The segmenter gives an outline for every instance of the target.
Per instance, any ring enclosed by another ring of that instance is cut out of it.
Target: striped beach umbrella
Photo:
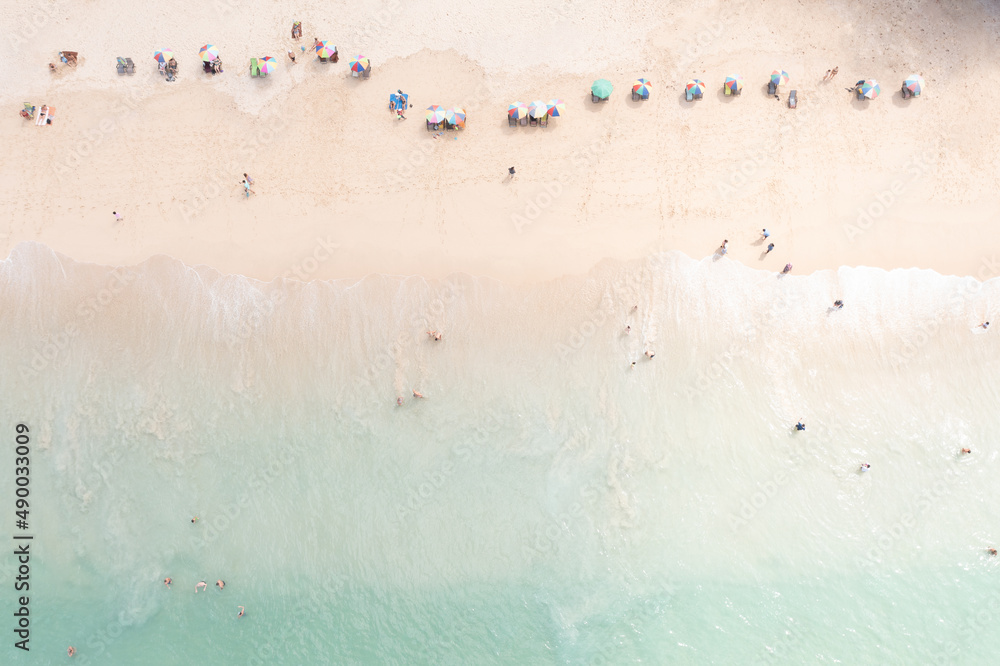
[[[547,104],[543,101],[537,100],[529,103],[529,114],[531,117],[536,119],[544,117],[548,111]]]
[[[446,117],[446,110],[439,105],[432,105],[427,108],[426,120],[432,124],[436,124],[444,121]]]
[[[274,58],[269,56],[267,56],[260,59],[258,63],[262,74],[270,74],[276,70],[276,62]]]
[[[527,117],[529,112],[527,105],[517,101],[509,105],[508,114],[510,116],[517,120]]]
[[[788,83],[789,79],[788,73],[782,70],[776,70],[771,73],[770,80],[773,83],[777,86],[783,85]]]
[[[644,97],[649,95],[651,90],[651,82],[644,78],[640,78],[633,83],[632,88],[633,92]]]
[[[727,88],[733,93],[741,91],[743,84],[743,77],[740,75],[731,75],[726,77],[724,85]]]
[[[870,79],[863,82],[860,87],[860,91],[863,97],[869,99],[875,99],[880,93],[880,87],[875,79]]]
[[[363,72],[368,68],[370,63],[369,59],[359,54],[356,58],[352,59],[349,63],[350,70],[354,72]]]
[[[705,86],[704,82],[699,79],[693,79],[686,84],[686,91],[692,95],[696,95],[703,94],[705,90]]]
[[[547,112],[552,117],[558,117],[564,115],[565,111],[565,104],[563,100],[559,99],[552,99],[547,102]]]
[[[315,49],[317,56],[321,58],[330,58],[336,51],[336,47],[327,41],[321,41],[316,45]]]
[[[169,49],[162,49],[154,53],[154,59],[161,63],[164,63],[175,57],[174,56],[174,52]]]
[[[199,53],[202,60],[208,62],[216,59],[220,57],[219,50],[214,45],[208,44],[200,48]]]
[[[613,91],[613,85],[608,79],[598,79],[592,85],[592,93],[602,99],[608,98]]]
[[[445,111],[445,118],[448,123],[460,127],[465,127],[466,113],[464,109],[460,107],[452,108]]]
[[[911,74],[904,82],[904,87],[908,89],[914,96],[919,96],[924,88],[925,84],[923,77],[917,74]]]

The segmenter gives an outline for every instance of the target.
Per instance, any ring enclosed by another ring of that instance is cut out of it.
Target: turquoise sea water
[[[585,275],[523,288],[463,275],[440,281],[384,276],[324,283],[256,282],[161,258],[115,271],[74,261],[26,243],[0,265],[0,294],[6,315],[0,343],[6,367],[0,382],[10,453],[0,469],[4,539],[14,534],[14,425],[31,427],[31,652],[16,650],[11,630],[0,648],[1,663],[62,663],[68,644],[78,649],[74,664],[288,663],[483,664],[990,663],[1000,646],[998,563],[985,549],[999,544],[997,333],[974,328],[997,307],[998,282],[861,268],[781,277],[724,260],[695,261],[671,252],[631,263],[605,263]],[[12,619],[14,558],[0,557],[1,604]],[[194,593],[195,582],[220,578],[227,588]]]

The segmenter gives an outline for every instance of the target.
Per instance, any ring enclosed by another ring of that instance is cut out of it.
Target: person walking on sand
[[[765,227],[762,231],[762,240],[767,240],[771,234],[770,233]]]
[[[515,168],[516,167],[512,166],[508,169],[509,176],[508,174],[508,179],[513,180],[515,176]]]
[[[719,255],[726,255],[728,251],[728,240],[724,240],[723,244],[719,247],[718,251],[717,251]]]
[[[200,581],[200,582],[196,584],[196,593],[198,593],[199,589],[199,588],[207,590],[207,583],[204,581]]]
[[[288,50],[287,54],[290,59],[293,63],[294,64],[296,63],[296,59],[293,51],[292,50]]]
[[[172,578],[168,577],[164,579],[164,583],[167,588],[169,589],[172,581]]]
[[[113,211],[113,215],[115,218],[116,222],[120,222],[123,220],[123,216],[115,211]]]
[[[990,323],[989,321],[986,321],[980,325],[981,328],[985,330],[988,330]]]
[[[789,263],[788,262],[782,271],[782,274],[786,274],[790,272],[792,269],[792,264]]]
[[[773,250],[775,246],[773,243],[769,243],[766,250],[765,254],[769,253]]]
[[[250,184],[245,180],[243,180],[241,184],[245,189],[245,194],[246,198],[249,198],[251,193],[255,194],[255,192],[251,189]]]
[[[839,66],[835,66],[831,72],[830,75],[829,79],[832,80],[837,74],[839,70]]]
[[[826,81],[830,78],[832,71],[831,69],[828,69],[825,74],[822,80]]]
[[[244,606],[238,606],[239,610],[238,617],[243,617],[245,612]]]

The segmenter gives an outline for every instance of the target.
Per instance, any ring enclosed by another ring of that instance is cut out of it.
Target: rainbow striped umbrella
[[[276,69],[276,62],[274,58],[269,56],[267,56],[260,59],[258,63],[262,74],[269,74],[273,73]]]
[[[743,77],[740,75],[731,75],[726,77],[724,85],[727,88],[733,93],[741,91],[743,84]]]
[[[445,118],[448,123],[464,128],[466,119],[466,113],[464,109],[459,107],[445,110]]]
[[[321,41],[316,45],[315,49],[317,56],[321,58],[329,58],[337,51],[336,46],[329,44],[328,41]]]
[[[517,120],[527,117],[529,113],[528,107],[523,103],[517,101],[509,105],[508,115]]]
[[[355,59],[352,59],[349,63],[350,70],[354,72],[363,72],[368,68],[370,63],[369,59],[359,54]]]
[[[426,120],[434,125],[444,121],[446,117],[446,111],[440,105],[432,105],[427,108]]]
[[[529,114],[531,117],[536,119],[544,117],[548,111],[548,107],[544,101],[537,100],[529,103]]]
[[[789,79],[788,73],[782,70],[776,70],[771,73],[770,80],[772,82],[777,86],[783,85],[788,83]]]
[[[212,61],[220,57],[219,50],[214,45],[208,44],[199,49],[199,54],[202,60],[207,62]]]
[[[164,63],[175,57],[174,56],[174,52],[169,49],[165,49],[154,52],[154,59],[161,63]]]
[[[563,100],[559,99],[551,99],[547,104],[547,112],[552,117],[558,117],[564,115],[565,111],[565,104]]]
[[[863,97],[870,99],[875,99],[880,93],[880,87],[874,79],[865,80],[860,87],[860,91]]]
[[[634,82],[632,88],[633,92],[642,96],[649,96],[651,89],[651,82],[643,78],[640,78]]]
[[[686,91],[692,95],[696,95],[703,94],[705,90],[705,86],[704,82],[699,79],[693,79],[686,84]]]
[[[924,88],[925,84],[923,77],[917,74],[911,74],[904,82],[904,87],[908,89],[914,96],[919,96]]]

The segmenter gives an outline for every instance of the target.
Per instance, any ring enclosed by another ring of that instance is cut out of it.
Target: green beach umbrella
[[[592,85],[592,93],[598,97],[603,99],[608,98],[613,91],[613,85],[608,79],[598,79]]]

